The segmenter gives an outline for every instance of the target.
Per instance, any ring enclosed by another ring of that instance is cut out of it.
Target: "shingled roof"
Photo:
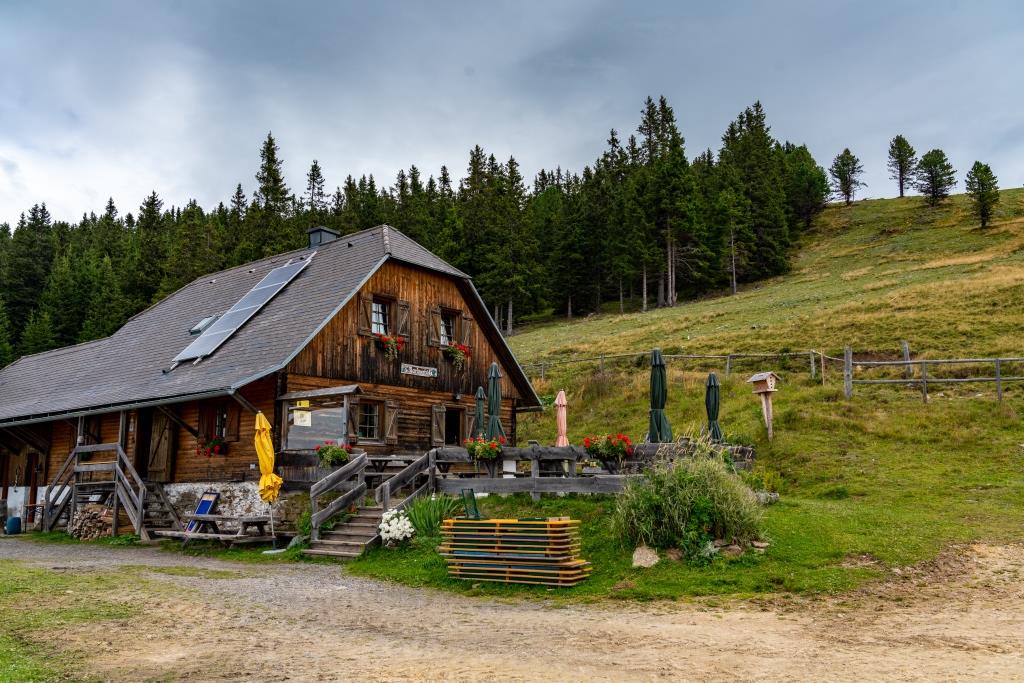
[[[186,362],[169,371],[172,358],[195,338],[188,331],[204,317],[225,312],[271,270],[293,258],[309,256],[315,249],[303,249],[259,260],[200,278],[135,316],[108,338],[24,357],[0,371],[0,426],[49,420],[65,416],[119,409],[131,405],[169,403],[201,397],[230,394],[253,381],[284,368],[387,260],[397,260],[458,278],[468,298],[481,309],[477,319],[509,369],[510,380],[519,388],[529,406],[541,403],[490,317],[469,277],[392,227],[380,225],[318,246],[310,265],[210,356],[195,365]]]

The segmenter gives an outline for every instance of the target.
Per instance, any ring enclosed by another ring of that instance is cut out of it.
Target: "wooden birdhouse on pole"
[[[773,437],[773,417],[772,394],[777,391],[777,385],[782,379],[772,371],[756,373],[746,381],[753,385],[753,392],[759,396],[761,400],[762,411],[769,442]]]

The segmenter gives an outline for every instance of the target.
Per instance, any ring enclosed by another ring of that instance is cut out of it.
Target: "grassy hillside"
[[[992,385],[967,384],[933,389],[930,403],[923,404],[920,393],[902,386],[858,387],[852,401],[844,400],[839,369],[831,368],[824,384],[809,377],[806,358],[784,363],[749,361],[723,382],[721,422],[729,440],[757,445],[759,474],[781,482],[782,501],[765,512],[771,546],[765,554],[718,561],[704,568],[666,561],[649,570],[630,568],[631,548],[619,546],[609,531],[610,499],[546,499],[540,506],[520,497],[484,501],[484,513],[503,515],[570,514],[583,520],[583,554],[595,563],[593,577],[568,595],[643,598],[709,594],[752,594],[780,591],[842,591],[902,566],[932,559],[951,544],[979,540],[999,543],[1024,541],[1024,385],[1013,385],[1002,404],[996,402]],[[926,355],[1024,355],[1024,190],[1004,191],[996,224],[985,233],[971,226],[963,196],[933,211],[918,198],[870,201],[829,208],[801,249],[791,274],[746,289],[738,295],[683,304],[673,309],[536,325],[510,341],[523,362],[639,351],[659,346],[667,351],[705,353],[817,348],[836,354],[848,342],[860,352],[897,355],[901,338]],[[647,427],[648,370],[643,360],[607,362],[603,373],[592,363],[549,366],[534,386],[548,403],[560,388],[569,394],[569,439],[578,444],[583,436],[622,431],[641,438]],[[407,551],[377,551],[353,565],[353,571],[454,590],[507,593],[533,590],[469,586],[448,580],[428,540]],[[671,360],[668,415],[677,433],[698,432],[704,417],[704,382],[712,366]],[[758,401],[744,382],[747,372],[768,367],[779,370],[785,381],[775,399],[775,441],[766,442]],[[551,410],[521,419],[518,437],[552,443],[556,432]]]
[[[1023,352],[1019,334],[1024,301],[1024,189],[1003,191],[994,224],[982,232],[969,215],[968,199],[960,194],[934,210],[918,198],[861,201],[849,206],[830,206],[804,241],[788,275],[747,287],[735,297],[718,297],[642,314],[607,315],[576,323],[557,322],[536,326],[513,338],[512,345],[523,363],[580,355],[641,350],[659,346],[698,352],[775,351],[787,348],[817,348],[836,353],[847,343],[859,351],[898,352],[900,339],[908,339],[912,348],[937,355],[1002,354]]]

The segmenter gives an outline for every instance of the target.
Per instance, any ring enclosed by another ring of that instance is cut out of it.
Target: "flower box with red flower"
[[[198,445],[196,451],[197,455],[204,457],[222,456],[226,456],[228,448],[227,443],[221,437],[213,437],[213,438],[201,440]]]
[[[318,455],[321,467],[326,468],[331,468],[343,465],[349,461],[353,449],[351,445],[328,440],[321,444],[318,444],[314,449]]]
[[[402,336],[396,335],[388,335],[380,333],[375,333],[374,337],[377,348],[384,352],[385,357],[389,360],[396,360],[404,347],[405,340]]]
[[[597,460],[611,473],[615,473],[621,470],[625,460],[633,455],[634,447],[629,436],[621,433],[594,437],[585,437],[583,441],[584,448],[589,455]]]
[[[503,451],[503,446],[507,444],[504,436],[500,436],[496,439],[486,439],[481,437],[471,438],[464,441],[464,445],[472,459],[479,462],[483,462],[488,471],[489,476],[493,478],[496,474],[497,463]]]
[[[471,356],[471,350],[467,345],[459,343],[453,343],[443,348],[443,354],[452,364],[455,371],[461,373],[463,370],[467,361]]]

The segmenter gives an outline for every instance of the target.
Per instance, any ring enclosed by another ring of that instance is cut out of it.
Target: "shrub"
[[[409,518],[417,534],[421,536],[437,536],[440,531],[440,525],[443,520],[454,516],[461,510],[462,504],[459,499],[449,496],[419,497],[413,501],[407,510]]]
[[[758,467],[753,472],[745,472],[741,474],[742,478],[750,487],[756,491],[765,491],[778,493],[782,492],[783,484],[783,479],[780,473],[776,470]]]
[[[699,456],[676,461],[672,464],[662,462],[631,481],[617,499],[612,518],[612,529],[622,541],[635,545],[644,544],[662,549],[677,547],[689,558],[696,559],[709,541],[719,538],[743,544],[762,536],[761,512],[753,491],[719,459]]]

